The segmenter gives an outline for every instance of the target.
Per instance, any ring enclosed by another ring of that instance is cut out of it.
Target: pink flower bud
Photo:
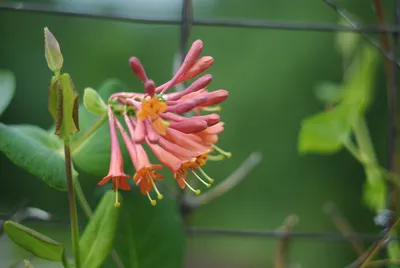
[[[200,55],[202,51],[203,47],[203,42],[200,40],[196,40],[192,45],[187,54],[182,64],[174,76],[165,86],[162,90],[159,91],[164,92],[171,88],[176,82],[179,78],[181,76],[191,68],[194,64],[196,60]]]
[[[206,102],[201,104],[200,106],[203,107],[212,106],[220,103],[227,99],[228,95],[228,91],[221,89],[219,90],[213,91],[208,93],[207,96],[208,97]]]
[[[208,127],[207,122],[198,118],[187,118],[186,120],[178,122],[171,122],[169,126],[169,127],[177,130],[183,133],[187,134],[200,132]]]
[[[147,78],[146,74],[144,70],[144,68],[139,59],[135,57],[131,57],[129,60],[130,65],[132,70],[138,78],[144,82],[148,79]]]
[[[187,80],[192,78],[198,75],[206,70],[212,65],[214,60],[213,57],[209,56],[205,56],[201,58],[200,58],[189,70],[178,79],[177,83],[180,83]]]
[[[183,96],[197,91],[201,89],[206,87],[207,85],[211,83],[212,79],[212,75],[208,74],[206,74],[192,83],[189,87],[182,91],[175,94],[171,97],[168,98],[168,101],[171,101],[178,100]]]

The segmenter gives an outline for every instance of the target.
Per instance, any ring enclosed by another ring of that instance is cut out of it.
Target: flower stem
[[[71,153],[70,148],[69,139],[65,139],[64,142],[65,165],[66,169],[66,173],[68,188],[68,196],[69,204],[70,218],[71,226],[72,244],[75,261],[75,268],[81,268],[80,256],[79,243],[79,234],[78,219],[74,191],[72,175]]]
[[[72,144],[71,149],[72,154],[79,150],[86,140],[92,136],[102,125],[107,119],[107,114],[105,114],[100,118],[81,136]]]

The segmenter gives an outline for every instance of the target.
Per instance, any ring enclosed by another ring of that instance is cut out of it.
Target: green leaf
[[[11,71],[5,70],[0,70],[0,97],[1,95],[0,102],[0,116],[8,106],[15,92],[15,77]]]
[[[59,79],[57,83],[57,108],[56,125],[55,134],[59,136],[63,139],[68,138],[74,134],[79,131],[78,108],[78,96],[75,90],[72,80],[68,74],[62,74]]]
[[[118,217],[121,208],[114,208],[115,196],[114,191],[108,191],[103,197],[101,201],[97,207],[95,212],[84,232],[79,242],[81,258],[82,258],[82,267],[89,268],[97,268],[102,264],[110,252],[112,246],[117,225]]]
[[[61,71],[61,69],[63,64],[63,57],[61,53],[59,44],[53,34],[49,31],[47,27],[44,28],[45,48],[45,56],[49,69],[56,73]]]
[[[65,174],[65,164],[63,156],[63,147],[59,148],[56,144],[56,140],[53,139],[49,133],[37,127],[27,125],[10,127],[0,123],[0,151],[6,156],[15,164],[43,180],[44,182],[53,187],[60,190],[66,190],[67,186]],[[73,173],[76,177],[77,172],[73,169]]]
[[[97,176],[103,176],[108,173],[110,157],[110,143],[109,128],[108,124],[102,124],[96,132],[88,138],[85,142],[81,143],[82,136],[86,134],[96,122],[100,122],[104,123],[106,118],[92,114],[82,105],[79,110],[79,118],[82,130],[73,136],[72,147],[72,156],[75,164],[84,171]],[[115,93],[127,90],[125,85],[114,79],[110,79],[101,85],[98,92],[105,102],[114,93]],[[80,144],[76,147],[74,146],[78,143]]]
[[[348,139],[351,132],[351,127],[354,121],[354,113],[352,107],[341,105],[329,111],[322,112],[303,120],[299,136],[298,149],[300,153],[333,153],[338,151],[343,147],[343,143]]]
[[[46,147],[54,150],[59,152],[60,154],[63,149],[63,143],[57,136],[50,134],[45,130],[35,125],[20,124],[18,125],[9,125],[9,127],[19,132],[23,133],[29,137],[39,142]]]
[[[4,224],[4,231],[8,236],[12,240],[17,244],[26,250],[30,252],[36,256],[43,259],[55,261],[62,261],[64,254],[64,246],[61,244],[27,227],[12,221],[6,221]]]
[[[184,229],[176,202],[166,197],[160,201],[153,207],[148,200],[147,197],[140,194],[136,187],[131,191],[123,192],[124,202],[121,203],[121,213],[116,237],[115,246],[118,253],[126,267],[135,268],[152,268],[156,267],[163,268],[170,268],[183,267],[184,254],[185,244]]]
[[[377,69],[379,62],[379,52],[374,48],[369,45],[364,45],[348,69],[345,75],[342,86],[343,98],[343,103],[353,106],[360,114],[364,114],[372,100],[374,86],[375,84]]]
[[[92,112],[93,114],[102,115],[106,114],[107,112],[107,106],[98,93],[92,88],[86,88],[84,92],[84,105],[88,111]]]

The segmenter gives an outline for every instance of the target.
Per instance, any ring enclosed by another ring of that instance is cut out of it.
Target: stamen
[[[202,108],[202,110],[210,112],[220,112],[222,110],[221,106],[217,105],[219,106],[207,107]]]
[[[214,181],[215,180],[211,178],[207,175],[203,169],[199,167],[199,169],[203,176],[206,177],[207,180],[212,184]]]
[[[152,184],[157,194],[157,198],[160,200],[163,199],[163,196],[159,191],[155,184],[153,179],[151,177],[150,179]]]
[[[206,185],[207,188],[210,188],[211,184],[209,183],[207,183],[202,179],[201,178],[199,175],[192,170],[191,170],[193,174],[197,177],[197,179],[205,185]]]
[[[148,199],[149,199],[152,206],[156,206],[156,202],[157,204],[156,200],[153,200],[150,195],[148,191],[147,193]]]
[[[217,155],[213,156],[215,155],[208,155],[208,160],[213,161],[221,161],[225,159],[225,156],[222,154]]]
[[[220,153],[224,155],[228,158],[229,158],[233,155],[229,152],[227,152],[225,151],[213,144],[211,144],[212,147]]]
[[[116,208],[120,207],[120,202],[118,200],[119,195],[118,192],[119,181],[117,178],[116,183],[116,188],[115,192],[116,196],[116,200],[114,206]]]
[[[183,179],[184,182],[189,189],[197,195],[198,195],[202,192],[198,189],[196,189],[196,190],[189,185],[186,181],[186,180]]]

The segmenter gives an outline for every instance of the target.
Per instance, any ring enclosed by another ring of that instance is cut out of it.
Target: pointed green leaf
[[[15,92],[15,78],[12,72],[7,70],[0,70],[0,97],[1,95],[0,102],[0,116],[8,106]]]
[[[121,212],[116,238],[114,245],[125,266],[132,268],[152,268],[157,267],[170,268],[183,267],[185,244],[184,230],[182,221],[176,201],[166,197],[160,201],[153,207],[145,196],[140,193],[136,187],[130,191],[122,192],[124,198],[120,208]]]
[[[322,112],[303,120],[299,136],[298,149],[300,153],[332,153],[336,152],[342,148],[344,143],[348,138],[351,132],[351,127],[354,121],[354,113],[352,107],[341,105],[329,111]]]
[[[55,133],[63,139],[67,138],[71,136],[79,130],[78,109],[78,96],[75,90],[72,80],[68,74],[62,74],[58,80],[57,89],[57,101],[56,124],[56,128]]]
[[[26,126],[28,125],[11,127],[0,123],[0,151],[6,156],[15,164],[41,179],[49,185],[60,190],[66,190],[67,188],[65,173],[65,164],[63,156],[63,147],[57,147],[57,140],[44,130],[34,126]],[[77,172],[73,169],[73,173],[76,177]]]
[[[84,105],[88,111],[92,112],[93,114],[102,115],[106,114],[107,112],[107,106],[98,93],[92,88],[86,88],[84,92]]]
[[[61,69],[63,64],[63,57],[61,53],[59,44],[53,34],[49,31],[47,27],[44,28],[45,48],[45,56],[49,69],[56,73],[61,71]]]
[[[112,247],[118,219],[120,208],[114,208],[115,196],[114,191],[108,191],[103,197],[96,209],[94,214],[84,232],[79,243],[80,249],[80,253],[82,260],[82,267],[89,268],[95,268],[99,267],[107,257]]]
[[[46,236],[18,223],[10,221],[6,221],[4,224],[4,231],[8,236],[12,240],[17,244],[26,250],[30,252],[36,256],[43,259],[57,261],[62,261],[64,253],[64,246],[61,244],[51,239]]]
[[[82,105],[79,110],[79,118],[81,127],[81,131],[73,136],[72,145],[72,156],[75,164],[83,170],[91,174],[99,176],[104,176],[108,172],[110,157],[110,144],[109,127],[104,117],[95,115],[89,112]],[[123,91],[127,91],[127,87],[117,80],[111,78],[101,85],[98,92],[104,101],[107,102],[108,98],[114,93]],[[80,142],[83,135],[85,135],[98,121],[103,123],[100,128],[83,143]]]
[[[343,93],[343,103],[353,106],[361,115],[365,112],[372,100],[374,86],[375,84],[377,69],[380,59],[380,55],[377,50],[369,45],[364,45],[348,69],[345,75],[341,90]]]

